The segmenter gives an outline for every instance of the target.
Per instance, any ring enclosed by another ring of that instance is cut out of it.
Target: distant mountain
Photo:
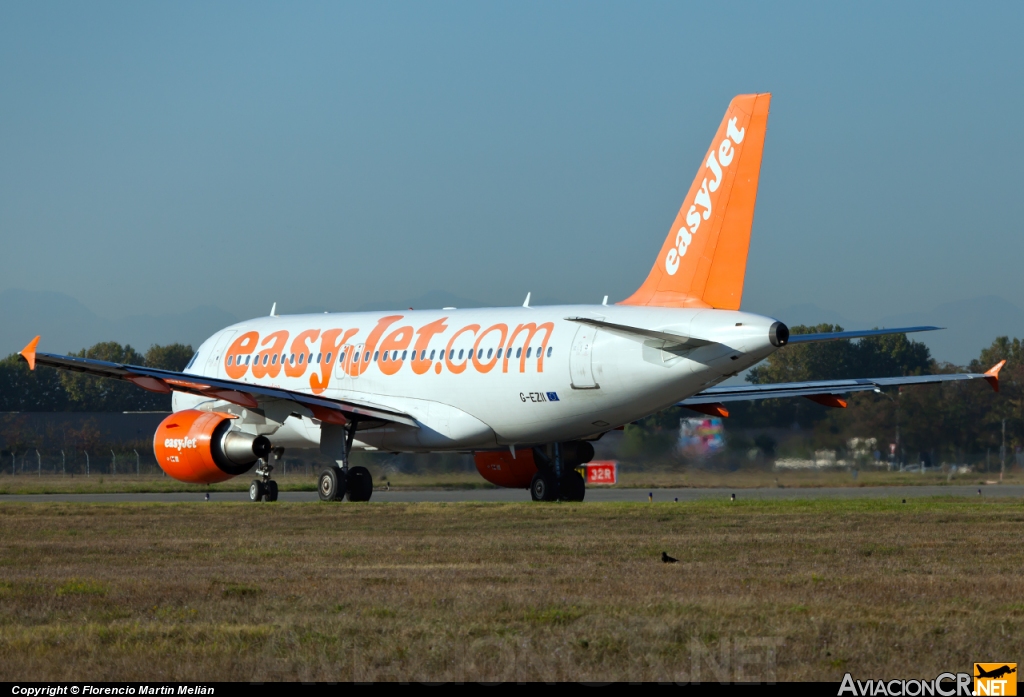
[[[196,347],[217,330],[238,321],[234,315],[214,306],[202,306],[179,314],[135,315],[115,320],[101,317],[70,296],[58,292],[9,289],[0,292],[0,357],[19,351],[36,335],[41,335],[40,350],[59,353],[79,350],[101,341],[115,341],[132,346],[143,352],[153,344],[184,343]]]
[[[930,310],[880,316],[867,320],[849,319],[840,314],[809,303],[791,306],[768,314],[785,322],[789,325],[826,323],[839,324],[846,330],[880,327],[939,326],[944,330],[914,334],[912,338],[927,344],[936,360],[963,365],[978,357],[982,349],[988,347],[997,336],[1024,337],[1024,310],[999,296],[985,296],[942,304]]]
[[[963,365],[974,359],[999,336],[1024,338],[1024,310],[999,296],[985,296],[977,298],[946,303],[926,312],[916,312],[885,316],[879,320],[878,325],[887,327],[929,325],[945,327],[944,330],[919,334],[915,337],[928,345],[936,359]]]
[[[848,319],[839,313],[821,308],[811,303],[804,303],[790,306],[768,314],[790,326],[804,325],[809,326],[825,323],[841,326],[845,329],[852,328]]]
[[[385,311],[390,310],[399,311],[411,308],[416,310],[427,309],[440,309],[445,307],[472,308],[491,306],[488,304],[455,295],[446,291],[434,290],[404,301],[372,301],[359,307],[354,311]],[[535,297],[531,299],[531,306],[553,305],[566,304],[560,300],[544,297]],[[517,302],[502,303],[505,306],[520,306],[525,299],[525,295]]]

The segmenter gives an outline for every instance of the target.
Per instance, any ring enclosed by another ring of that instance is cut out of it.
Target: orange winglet
[[[723,404],[719,403],[707,403],[705,404],[684,405],[689,409],[694,411],[712,416],[718,416],[724,418],[729,418],[729,412]]]
[[[37,345],[41,337],[37,335],[19,354],[28,364],[30,369],[34,371]]]
[[[840,408],[847,408],[848,404],[847,400],[828,394],[824,394],[820,395],[805,395],[805,398],[809,400],[827,407]]]
[[[998,376],[1000,371],[1007,361],[1004,359],[994,366],[985,372],[985,379],[992,387],[995,392],[999,393],[999,383]]]

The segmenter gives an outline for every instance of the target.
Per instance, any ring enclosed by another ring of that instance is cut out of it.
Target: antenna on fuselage
[[[531,294],[529,291],[523,304],[524,309],[525,308],[529,308],[530,307],[529,303],[530,303]]]
[[[609,296],[607,295],[605,295],[602,302],[602,306],[607,306]]]
[[[271,317],[276,317],[276,302],[274,302],[271,309],[270,314]]]

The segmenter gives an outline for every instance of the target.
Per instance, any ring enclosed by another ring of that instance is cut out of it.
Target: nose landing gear
[[[258,502],[265,499],[268,502],[274,502],[278,500],[279,491],[277,482],[270,479],[270,475],[274,468],[268,461],[260,458],[255,474],[260,478],[252,481],[249,488],[249,500],[252,502]],[[279,460],[283,455],[283,449],[279,449],[276,453]]]

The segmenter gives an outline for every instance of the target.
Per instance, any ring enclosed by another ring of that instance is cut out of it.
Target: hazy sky
[[[521,304],[524,294],[583,302],[622,299],[643,282],[732,95],[758,90],[774,93],[743,308],[761,312],[808,301],[855,318],[887,315],[992,293],[1022,304],[1024,236],[1022,4],[856,3],[517,3],[2,3],[0,11],[0,287],[63,291],[105,316],[172,312],[212,303],[242,317],[315,305],[343,309],[440,290],[494,304]]]

